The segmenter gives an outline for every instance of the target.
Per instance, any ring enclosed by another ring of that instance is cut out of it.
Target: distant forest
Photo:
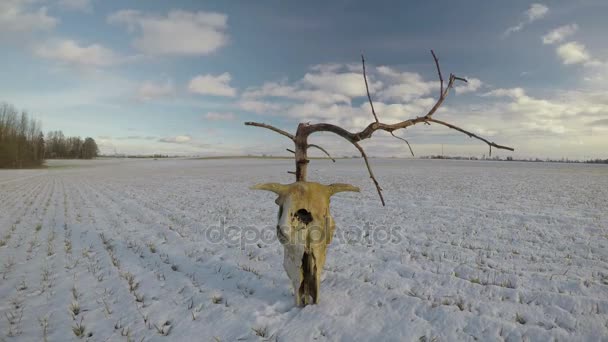
[[[91,159],[97,157],[99,152],[98,147],[94,139],[89,137],[83,139],[79,137],[65,137],[61,131],[50,131],[45,138],[42,131],[40,122],[30,118],[26,112],[20,112],[13,106],[2,102],[0,106],[0,168],[17,168],[38,167],[43,165],[45,159],[54,158],[79,159]]]

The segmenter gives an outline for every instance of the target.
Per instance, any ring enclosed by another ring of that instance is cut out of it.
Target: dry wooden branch
[[[406,143],[411,153],[412,157],[415,157],[414,153],[410,144],[406,139],[397,136],[392,132],[389,133],[394,137],[403,141]]]
[[[371,97],[368,84],[366,72],[364,55],[362,53],[361,57],[362,63],[363,74],[368,100],[371,107],[372,113],[377,123],[379,120],[375,111]]]
[[[440,120],[434,119],[433,116],[446,99],[455,82],[460,81],[467,82],[466,79],[451,74],[445,87],[439,61],[433,50],[431,50],[440,82],[440,94],[436,102],[426,115],[406,120],[392,124],[388,124],[380,122],[374,108],[368,85],[364,58],[362,54],[363,74],[368,98],[375,121],[359,132],[351,132],[339,126],[327,123],[312,124],[308,123],[299,123],[295,136],[275,127],[261,123],[249,122],[244,123],[247,125],[267,128],[290,138],[295,143],[295,151],[287,150],[295,153],[296,165],[296,181],[306,181],[307,167],[308,163],[307,150],[310,147],[318,148],[329,155],[325,150],[316,145],[307,144],[307,140],[310,135],[317,132],[330,132],[340,136],[352,144],[358,149],[366,164],[370,177],[373,181],[383,205],[385,204],[381,188],[372,171],[369,161],[365,152],[358,142],[369,138],[378,130],[386,131],[396,138],[406,142],[413,156],[413,151],[408,141],[395,135],[394,131],[412,126],[421,123],[429,125],[433,123],[439,124],[458,131],[486,143],[490,149],[490,156],[492,147],[505,150],[514,151],[513,148],[497,144],[454,125]]]
[[[252,122],[245,122],[245,125],[252,126],[261,127],[269,129],[287,137],[291,139],[292,141],[296,138],[291,134],[273,126],[262,123]]]
[[[320,146],[313,144],[309,144],[308,147],[309,148],[311,147],[316,148],[322,151],[323,152],[335,163],[336,161],[325,149]]]
[[[431,53],[433,57],[438,73],[438,75],[440,82],[440,97],[443,96],[443,79],[438,59],[435,54],[433,50],[431,50]]]
[[[364,160],[370,176],[374,183],[378,193],[383,206],[385,206],[385,202],[382,194],[382,190],[374,175],[370,165],[366,154],[362,147],[357,143],[353,141],[353,144],[360,152]]]
[[[493,142],[491,142],[482,137],[446,122],[445,122],[431,118],[429,118],[428,121],[440,124],[468,135],[469,137],[477,139],[482,141],[489,145],[490,149],[490,156],[491,154],[491,148],[494,147],[499,149],[503,149],[511,151],[514,151],[514,148],[509,147],[505,146],[499,145]]]

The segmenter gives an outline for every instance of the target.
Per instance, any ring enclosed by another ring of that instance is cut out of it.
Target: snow
[[[149,341],[232,341],[239,340],[318,341],[507,340],[608,341],[608,168],[597,165],[464,161],[375,159],[371,161],[388,203],[383,208],[361,160],[311,161],[308,179],[324,183],[343,182],[362,187],[362,193],[341,193],[332,197],[332,212],[338,228],[328,252],[319,305],[295,308],[289,282],[282,266],[282,248],[275,236],[277,206],[272,193],[247,189],[258,182],[292,182],[293,163],[288,160],[148,160],[52,161],[48,170],[0,170],[0,292],[0,341],[76,341],[79,323],[84,329],[82,340],[99,341]]]

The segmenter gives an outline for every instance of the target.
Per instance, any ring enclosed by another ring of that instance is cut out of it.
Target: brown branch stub
[[[311,147],[316,148],[322,151],[323,152],[335,163],[336,161],[325,149],[320,146],[313,144],[309,144],[308,147],[309,148]]]
[[[364,55],[362,53],[361,58],[362,62],[363,74],[368,100],[370,104],[373,116],[374,116],[376,122],[380,122],[375,111],[373,104],[370,93],[367,79]]]
[[[290,149],[286,148],[287,151],[292,153],[295,154],[296,152]]]
[[[276,132],[289,138],[293,141],[295,140],[295,137],[291,134],[273,126],[267,124],[254,122],[245,122],[245,125],[250,126],[260,127],[269,129]]]

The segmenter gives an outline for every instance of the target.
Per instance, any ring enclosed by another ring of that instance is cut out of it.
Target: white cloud
[[[224,112],[222,113],[218,112],[209,112],[204,115],[205,119],[212,121],[232,121],[236,119],[235,115],[231,112]]]
[[[229,39],[226,32],[227,26],[227,15],[213,12],[191,12],[180,10],[172,10],[165,16],[148,15],[135,10],[123,10],[110,15],[107,20],[111,23],[127,25],[130,32],[139,32],[138,36],[133,43],[136,48],[145,53],[153,55],[209,55],[227,44]]]
[[[525,96],[525,91],[521,88],[510,88],[506,89],[504,88],[500,88],[488,92],[482,95],[483,96],[501,97],[520,98],[524,96]]]
[[[163,84],[153,82],[147,81],[140,85],[137,91],[137,99],[141,101],[148,101],[170,96],[175,93],[175,88],[172,82],[168,81]]]
[[[533,3],[530,7],[525,13],[525,14],[528,18],[528,22],[532,22],[536,20],[541,19],[546,15],[549,10],[550,9],[546,6],[538,3]]]
[[[564,132],[575,129],[583,125],[587,121],[603,117],[608,114],[608,97],[603,93],[580,92],[574,91],[556,93],[552,98],[537,98],[526,94],[525,90],[521,88],[512,88],[510,89],[497,89],[484,94],[485,96],[510,99],[506,107],[498,109],[504,111],[512,119],[521,120],[534,123],[539,126],[544,123],[548,124],[542,129],[557,132]]]
[[[523,29],[525,25],[525,23],[521,22],[520,23],[514,26],[507,28],[503,34],[504,37],[506,37],[515,32],[517,32]]]
[[[240,100],[238,106],[243,110],[259,114],[274,114],[282,108],[282,106],[276,103],[269,102],[265,101],[249,100]]]
[[[35,31],[43,31],[53,29],[60,20],[47,14],[47,7],[40,7],[36,9],[32,9],[30,5],[33,1],[29,0],[0,0],[0,36],[6,33],[27,33]]]
[[[556,51],[559,57],[563,63],[567,65],[572,64],[580,64],[592,62],[591,56],[584,45],[580,43],[574,41],[563,44],[558,47]]]
[[[544,44],[552,44],[561,42],[567,38],[575,33],[578,29],[578,24],[568,24],[570,25],[565,25],[557,28],[545,34],[542,38]]]
[[[229,83],[232,79],[229,73],[226,72],[217,76],[208,74],[206,75],[200,75],[193,78],[190,82],[188,88],[190,92],[205,95],[223,96],[232,97],[236,96],[236,89],[230,86]]]
[[[125,62],[125,58],[118,55],[110,49],[98,44],[94,44],[86,46],[79,43],[73,40],[66,39],[64,40],[58,40],[39,46],[34,49],[35,54],[41,57],[58,61],[69,65],[85,67],[104,67],[119,64]]]
[[[189,143],[192,141],[192,137],[188,135],[180,135],[176,136],[161,138],[157,141],[167,143],[173,143],[182,144]]]
[[[338,94],[347,96],[351,98],[366,96],[365,84],[361,73],[357,73],[349,72],[343,73],[329,72],[325,71],[320,73],[306,73],[301,81],[306,85],[328,93]],[[382,85],[377,82],[372,82],[368,74],[368,81],[370,89],[370,92],[373,92]]]
[[[474,78],[465,78],[467,79],[467,83],[462,84],[462,82],[458,82],[461,83],[455,87],[455,90],[457,94],[463,94],[472,92],[476,92],[478,90],[482,87],[483,83],[480,79]]]
[[[549,9],[546,5],[535,3],[531,4],[530,8],[523,13],[527,20],[518,23],[518,24],[511,27],[507,28],[503,34],[503,37],[506,37],[513,33],[520,31],[528,24],[543,18],[548,13]]]
[[[407,102],[420,97],[428,95],[434,90],[439,88],[439,83],[433,81],[431,82],[423,80],[422,76],[418,73],[406,72],[400,72],[389,67],[385,66],[380,66],[376,69],[380,77],[385,77],[389,85],[378,92],[378,98],[383,101],[391,100],[396,101]]]
[[[290,83],[285,80],[280,82],[265,82],[262,86],[249,88],[242,95],[239,107],[250,112],[269,115],[279,115],[304,121],[319,121],[335,123],[347,128],[360,128],[370,123],[373,119],[370,106],[366,98],[365,84],[361,72],[356,73],[360,66],[348,64],[321,64],[312,67],[313,72],[306,73],[303,78]],[[404,72],[385,66],[367,66],[367,74],[374,105],[383,122],[395,122],[425,114],[436,101],[431,97],[431,93],[439,89],[438,81],[425,81],[418,73]],[[461,88],[461,92],[477,90],[481,85],[481,81],[474,79],[469,89]],[[354,99],[359,99],[360,104],[355,106],[351,105]]]
[[[321,103],[350,103],[351,99],[348,95],[332,93],[328,90],[312,89],[303,89],[304,85],[301,81],[296,85],[289,85],[284,82],[279,83],[275,82],[266,82],[260,87],[256,87],[246,90],[243,94],[244,99],[252,100],[267,97],[273,97],[316,102]]]
[[[63,8],[68,10],[81,11],[88,12],[92,11],[92,1],[90,0],[60,0],[59,5]]]

